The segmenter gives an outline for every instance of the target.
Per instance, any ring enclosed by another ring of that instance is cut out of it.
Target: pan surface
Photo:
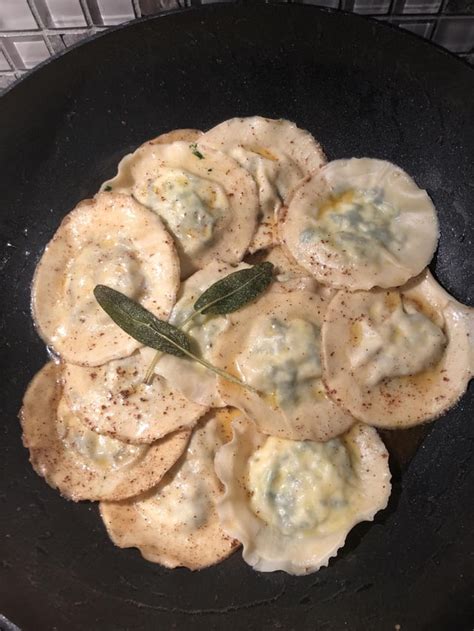
[[[289,119],[310,130],[321,143],[330,159],[366,155],[394,161],[411,174],[433,197],[441,221],[441,242],[432,268],[441,282],[457,298],[467,303],[472,299],[473,277],[474,71],[454,57],[408,34],[360,17],[297,5],[250,5],[208,6],[140,21],[114,30],[72,50],[35,71],[0,99],[1,364],[0,519],[0,611],[25,631],[59,630],[204,629],[431,630],[472,628],[473,536],[473,387],[453,410],[432,426],[389,441],[422,442],[412,459],[406,448],[392,462],[395,484],[389,507],[371,524],[362,524],[352,532],[344,549],[329,567],[307,577],[255,573],[243,563],[239,552],[222,564],[199,573],[164,569],[143,560],[137,551],[113,548],[100,521],[96,504],[66,502],[31,470],[16,416],[26,384],[46,360],[45,350],[33,327],[29,312],[30,282],[36,261],[64,215],[80,200],[95,193],[100,183],[113,174],[119,158],[147,139],[177,127],[208,128],[226,118],[256,114]]]

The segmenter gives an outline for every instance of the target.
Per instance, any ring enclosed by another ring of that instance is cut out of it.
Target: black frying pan
[[[201,8],[140,21],[100,36],[44,65],[0,99],[1,290],[2,382],[0,533],[0,611],[26,631],[154,629],[253,629],[382,630],[469,630],[474,619],[470,596],[474,571],[468,557],[473,545],[473,388],[451,412],[427,429],[385,434],[393,453],[394,492],[388,508],[371,524],[362,524],[352,532],[344,549],[328,568],[306,578],[255,573],[242,562],[239,552],[222,564],[199,573],[165,569],[144,561],[136,550],[118,550],[108,540],[94,504],[66,502],[31,471],[15,417],[27,382],[46,360],[45,348],[34,331],[29,312],[30,282],[37,259],[65,213],[114,173],[118,159],[143,141],[169,129],[185,127],[207,128],[231,116],[256,114],[290,118],[319,138],[329,158],[366,155],[391,160],[410,172],[434,199],[441,220],[441,241],[433,267],[438,279],[459,299],[468,303],[472,293],[474,74],[468,66],[415,37],[360,17],[294,5],[224,5]]]

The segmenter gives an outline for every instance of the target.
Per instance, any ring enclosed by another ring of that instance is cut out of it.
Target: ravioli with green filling
[[[439,229],[436,211],[430,198],[402,169],[386,161],[366,158],[353,158],[348,160],[337,160],[329,163],[298,188],[285,211],[281,215],[279,233],[282,241],[299,264],[313,274],[319,282],[338,288],[346,288],[350,290],[367,289],[377,286],[385,288],[399,286],[421,272],[431,260],[437,245]]]
[[[251,175],[229,156],[206,144],[200,137],[196,142],[177,141],[166,144],[151,141],[138,148],[133,154],[125,157],[116,177],[105,184],[115,191],[126,192],[159,216],[173,236],[180,257],[181,275],[184,279],[216,258],[233,265],[241,261],[255,232],[258,209],[258,199],[256,185]]]
[[[217,451],[215,464],[217,474],[225,487],[225,494],[217,506],[223,529],[242,543],[244,560],[256,570],[266,572],[281,570],[297,575],[308,574],[326,565],[344,543],[347,534],[359,521],[371,521],[375,514],[387,505],[391,489],[387,450],[373,428],[358,423],[342,436],[323,443],[308,441],[292,441],[262,434],[246,418],[233,422],[233,439]]]
[[[228,316],[230,326],[218,336],[213,353],[213,360],[215,364],[239,378],[248,388],[243,387],[221,377],[217,379],[219,392],[225,404],[236,407],[253,419],[261,432],[295,440],[327,440],[346,431],[354,421],[352,415],[337,406],[327,394],[322,379],[320,344],[320,331],[328,300],[320,295],[302,290],[283,292],[274,282],[270,289],[255,302]]]
[[[249,247],[250,253],[277,244],[276,223],[277,215],[283,203],[287,202],[293,190],[308,175],[317,171],[327,162],[319,144],[309,132],[299,128],[292,122],[282,119],[272,119],[255,116],[246,118],[233,118],[221,123],[204,134],[203,141],[228,154],[252,175],[257,184],[260,210],[257,231]]]
[[[439,286],[427,269],[423,274],[397,290],[379,290],[353,292],[339,291],[330,303],[325,315],[322,332],[323,377],[331,398],[360,420],[378,427],[401,428],[432,420],[454,405],[465,391],[472,374],[472,329],[474,325],[474,310],[459,303]]]

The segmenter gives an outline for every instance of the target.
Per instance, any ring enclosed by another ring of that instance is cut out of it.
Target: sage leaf
[[[193,353],[191,341],[187,335],[180,329],[158,318],[141,305],[120,292],[104,285],[97,285],[94,289],[94,296],[101,307],[122,330],[141,343],[158,351],[180,357],[187,357],[199,363],[216,374],[253,392],[257,392],[254,388],[243,382],[231,374],[211,364]]]
[[[271,282],[274,265],[270,262],[263,262],[248,268],[234,272],[216,282],[203,292],[194,305],[195,311],[203,314],[222,315],[234,312],[253,300],[267,288]]]
[[[168,354],[183,357],[191,353],[191,342],[184,332],[168,323],[159,319],[138,303],[132,300],[120,292],[104,285],[97,285],[94,289],[94,296],[99,304],[118,326],[132,337],[144,345]]]
[[[197,300],[190,315],[180,324],[182,330],[199,314],[223,315],[235,311],[254,299],[267,288],[271,281],[274,267],[269,261],[245,269],[234,272],[221,279],[209,287]],[[158,352],[149,367],[145,377],[145,383],[150,383],[154,369],[161,354]]]

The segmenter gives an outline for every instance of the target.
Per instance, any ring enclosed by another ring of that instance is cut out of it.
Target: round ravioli
[[[20,414],[20,419],[23,431],[23,444],[29,449],[31,464],[38,475],[42,476],[50,486],[59,490],[62,495],[75,501],[84,500],[119,500],[138,494],[156,485],[167,471],[178,459],[185,448],[190,435],[189,431],[176,432],[151,445],[131,445],[107,436],[100,435],[86,427],[70,409],[63,395],[61,383],[61,367],[49,362],[34,378],[27,389]]]
[[[204,134],[203,141],[212,145],[228,154],[252,175],[257,183],[260,209],[259,225],[249,248],[251,252],[273,245],[276,241],[276,216],[282,204],[286,202],[294,188],[308,175],[320,169],[326,162],[322,149],[310,133],[297,127],[294,123],[281,119],[271,119],[256,116],[245,118],[234,118],[223,122]]]
[[[351,290],[368,289],[377,286],[385,288],[399,286],[422,271],[430,261],[436,249],[438,237],[438,222],[435,209],[428,195],[400,168],[386,161],[365,158],[337,160],[328,164],[318,173],[299,187],[282,216],[280,227],[280,237],[297,262],[313,274],[320,283]]]
[[[221,407],[225,405],[217,389],[217,378],[215,374],[201,365],[186,358],[180,358],[170,355],[161,355],[155,367],[155,372],[165,378],[170,386],[177,389],[189,400],[204,406]],[[203,269],[195,273],[182,283],[177,303],[173,309],[170,319],[171,324],[180,327],[189,319],[193,312],[193,305],[202,293],[217,281],[234,272],[250,267],[243,263],[236,267],[214,260]],[[217,339],[228,326],[227,316],[209,315],[199,314],[183,326],[192,341],[196,352],[206,360],[212,362],[213,350]],[[143,349],[150,363],[156,353],[150,349]]]
[[[65,218],[44,252],[36,270],[32,288],[32,308],[35,321],[42,338],[61,358],[70,363],[97,366],[110,360],[129,356],[140,344],[119,328],[97,303],[92,290],[98,284],[107,285],[138,301],[158,317],[167,319],[174,304],[179,284],[179,262],[172,239],[157,216],[125,194],[100,193],[93,199],[83,201]]]
[[[104,191],[110,191],[126,193],[130,192],[134,183],[131,168],[134,163],[135,152],[124,156],[118,166],[117,175],[103,183],[99,190]],[[142,144],[140,148],[150,145],[157,144],[169,144],[178,141],[183,141],[189,143],[195,143],[203,134],[203,132],[195,129],[177,129],[160,135],[153,139]]]
[[[230,412],[226,410],[213,411],[204,417],[193,433],[187,450],[176,464],[166,475],[157,487],[145,494],[123,502],[101,502],[100,509],[102,519],[113,542],[120,547],[138,547],[145,559],[171,568],[183,566],[193,570],[204,568],[219,562],[231,554],[239,544],[222,531],[216,509],[216,504],[222,495],[222,486],[214,471],[214,459],[217,449],[230,439]]]
[[[69,364],[65,364],[63,377],[64,385],[64,394],[72,412],[96,432],[112,436],[126,442],[135,443],[151,443],[174,431],[193,427],[201,416],[206,412],[207,408],[189,401],[178,391],[171,388],[164,378],[155,375],[150,384],[145,384],[144,380],[149,364],[147,355],[143,356],[144,348],[129,357],[112,361],[98,367],[87,367]]]
[[[179,253],[183,279],[216,258],[229,263],[238,263],[243,257],[255,232],[258,209],[258,200],[256,186],[252,176],[227,155],[207,145],[201,139],[196,142],[177,141],[169,144],[149,142],[139,148],[130,156],[122,170],[131,176],[123,181],[120,190],[132,194],[137,200],[160,216],[173,236]]]
[[[254,390],[236,384],[218,376],[218,388],[223,401],[239,409],[255,422],[261,432],[272,435],[297,440],[327,440],[344,432],[353,424],[354,418],[331,400],[326,393],[322,380],[320,352],[320,331],[327,302],[319,295],[304,291],[282,292],[273,284],[270,290],[255,302],[235,313],[228,316],[231,326],[217,338],[214,355],[214,363],[237,377]]]
[[[360,420],[378,427],[396,428],[407,427],[435,418],[454,404],[462,396],[472,375],[470,330],[473,320],[473,310],[454,301],[434,280],[426,270],[420,277],[414,279],[398,290],[380,290],[349,292],[339,291],[330,303],[325,316],[322,331],[323,376],[331,397]]]
[[[329,559],[336,555],[353,526],[362,521],[371,521],[378,511],[386,507],[391,489],[387,450],[374,428],[358,424],[342,436],[323,443],[308,441],[292,441],[260,434],[252,422],[241,420],[233,422],[233,440],[220,448],[215,459],[215,471],[225,487],[225,493],[218,505],[218,512],[224,530],[243,544],[243,559],[255,569],[264,572],[282,570],[295,575],[309,574],[328,564]]]

